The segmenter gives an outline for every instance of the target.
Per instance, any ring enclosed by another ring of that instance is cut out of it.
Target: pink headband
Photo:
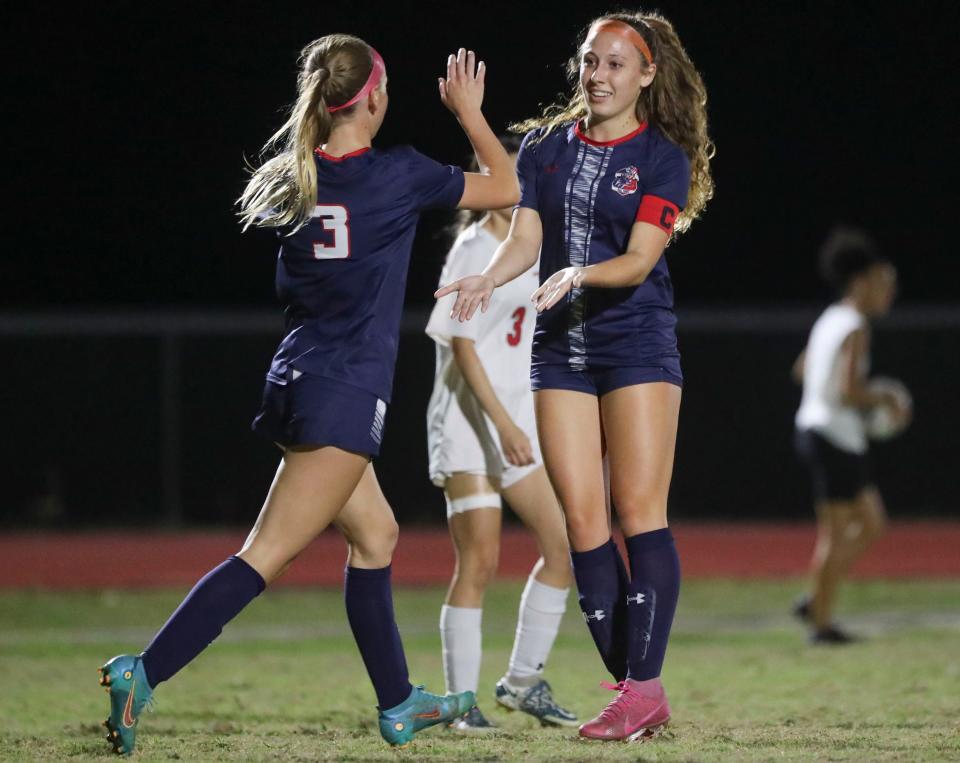
[[[646,58],[648,63],[653,64],[653,58],[649,47],[641,34],[631,25],[616,19],[604,19],[595,23],[591,28],[586,39],[589,39],[601,31],[604,31],[619,35],[624,38],[637,48]]]
[[[380,54],[371,46],[370,50],[372,54],[373,62],[372,68],[367,80],[363,86],[355,96],[345,103],[337,106],[328,106],[327,111],[331,113],[350,107],[367,95],[379,84],[385,71],[385,64]]]

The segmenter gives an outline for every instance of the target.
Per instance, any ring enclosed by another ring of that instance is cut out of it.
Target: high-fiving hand
[[[486,67],[483,61],[477,63],[475,52],[460,48],[456,55],[452,54],[448,55],[446,77],[438,80],[441,101],[461,122],[465,115],[480,111],[483,99]]]

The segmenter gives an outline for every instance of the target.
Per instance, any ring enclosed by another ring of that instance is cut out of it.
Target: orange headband
[[[604,19],[595,23],[591,28],[587,37],[588,40],[601,31],[604,31],[619,35],[628,41],[642,53],[649,64],[653,64],[653,58],[649,47],[641,34],[630,24],[614,19]]]

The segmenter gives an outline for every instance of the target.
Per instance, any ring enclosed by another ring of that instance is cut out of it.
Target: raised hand
[[[477,64],[475,52],[460,48],[456,55],[452,54],[448,55],[446,77],[438,79],[441,101],[461,122],[466,115],[480,112],[483,99],[486,66],[482,60]]]
[[[490,297],[497,286],[491,277],[483,275],[475,275],[462,278],[438,289],[433,296],[438,299],[457,291],[457,298],[449,316],[462,322],[471,318],[479,306],[482,313],[487,311]]]

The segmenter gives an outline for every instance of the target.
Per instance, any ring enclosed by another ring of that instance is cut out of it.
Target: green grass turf
[[[847,648],[810,647],[786,612],[799,584],[795,582],[692,581],[685,584],[664,676],[675,715],[666,736],[647,745],[580,742],[570,730],[542,729],[529,717],[497,710],[490,693],[509,656],[520,583],[499,584],[490,591],[485,614],[485,648],[480,695],[481,708],[508,733],[499,739],[465,739],[436,728],[422,733],[406,751],[390,750],[377,735],[374,695],[348,632],[339,591],[276,590],[264,595],[230,625],[222,638],[157,694],[158,708],[141,721],[137,760],[539,760],[733,761],[738,760],[960,760],[960,581],[854,583],[845,588],[841,620],[870,639]],[[115,653],[140,649],[179,601],[184,591],[52,593],[0,592],[0,760],[101,760],[110,754],[98,723],[106,716],[107,698],[96,684],[96,667]],[[604,675],[573,598],[546,673],[558,698],[586,719],[613,697],[597,685]],[[438,587],[397,590],[396,605],[413,678],[439,691],[443,685],[436,623],[443,593]]]

